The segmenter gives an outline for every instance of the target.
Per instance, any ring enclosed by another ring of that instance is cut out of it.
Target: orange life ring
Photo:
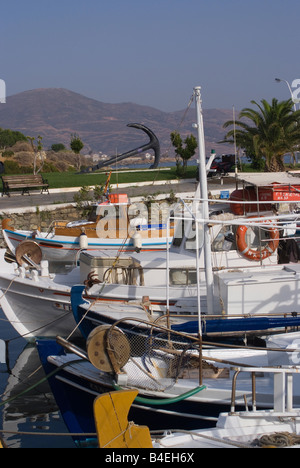
[[[265,248],[261,250],[256,250],[249,247],[246,241],[246,233],[249,226],[241,225],[237,228],[236,237],[236,242],[238,251],[244,256],[250,260],[257,261],[263,260],[271,255],[275,252],[278,247],[279,243],[279,232],[277,228],[273,225],[269,227],[268,232],[269,230],[270,240],[266,244]],[[263,223],[270,224],[271,222],[267,220]]]

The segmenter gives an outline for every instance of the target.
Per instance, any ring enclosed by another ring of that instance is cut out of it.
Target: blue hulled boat
[[[78,434],[73,436],[74,440],[78,447],[93,446],[96,442],[96,433],[93,410],[94,401],[99,395],[119,388],[113,374],[99,371],[86,359],[78,357],[78,354],[67,353],[65,349],[54,340],[37,340],[37,348],[45,372],[49,377],[48,381],[66,425],[71,434]],[[203,404],[201,415],[195,414],[194,399],[187,401],[188,397],[200,391],[205,387],[196,386],[180,397],[170,394],[161,395],[156,398],[155,393],[151,396],[143,395],[146,399],[135,402],[130,411],[129,418],[139,424],[144,424],[147,420],[147,425],[153,430],[157,430],[181,427],[197,428],[205,421],[205,427],[214,425],[220,406],[216,406],[212,416],[212,409]]]
[[[274,381],[267,375],[262,375],[260,370],[276,362],[276,366],[293,364],[293,349],[280,350],[237,348],[215,348],[203,349],[202,359],[202,373],[203,381],[199,382],[199,355],[196,350],[183,344],[180,350],[178,344],[172,349],[159,338],[155,346],[151,339],[151,345],[137,351],[136,345],[130,340],[130,352],[122,363],[122,368],[117,372],[112,367],[106,371],[97,368],[89,359],[89,354],[60,338],[59,343],[52,340],[37,340],[37,347],[44,370],[49,377],[49,383],[66,425],[78,446],[89,445],[95,441],[95,426],[93,410],[94,400],[101,394],[120,389],[135,389],[140,392],[130,410],[129,419],[140,425],[146,424],[152,430],[180,429],[189,430],[204,427],[213,427],[220,412],[229,411],[232,399],[231,388],[232,375],[230,368],[237,369],[239,365],[257,367],[258,376],[255,387],[255,396],[253,395],[252,380],[248,373],[238,378],[235,400],[237,411],[245,409],[245,402],[250,406],[254,401],[258,408],[272,408]],[[294,407],[300,407],[300,376],[296,375],[294,381]],[[126,354],[126,349],[122,347],[122,360]],[[281,335],[281,340],[288,339],[289,335]],[[299,334],[295,334],[294,339],[299,341]]]
[[[83,298],[83,294],[85,287],[81,285],[72,286],[71,293],[71,302],[73,314],[76,322],[83,336],[87,339],[89,335],[96,327],[106,325],[110,326],[119,321],[118,327],[129,331],[132,327],[131,321],[127,318],[144,321],[150,319],[154,320],[158,319],[164,315],[161,311],[155,315],[153,311],[149,311],[143,303],[129,303],[124,302],[114,304],[110,301],[100,300],[92,302]],[[277,316],[261,316],[234,318],[229,316],[222,318],[209,317],[204,314],[201,318],[201,331],[203,336],[213,336],[222,339],[226,336],[231,338],[240,334],[269,332],[281,329],[295,329],[300,326],[300,316],[288,315]],[[188,313],[186,313],[185,318],[180,319],[180,315],[174,316],[175,307],[173,307],[173,314],[170,319],[171,324],[170,328],[175,331],[195,335],[199,333],[199,321],[193,313],[187,320]],[[136,322],[133,327],[138,334]],[[141,334],[144,327],[142,323],[140,329]]]

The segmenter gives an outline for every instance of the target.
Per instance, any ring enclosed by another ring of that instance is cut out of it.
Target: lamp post
[[[289,91],[291,95],[291,98],[294,104],[294,111],[296,111],[297,110],[295,101],[293,95],[291,87],[288,81],[283,79],[277,78],[275,78],[275,81],[279,83],[280,82],[285,82],[288,87]],[[295,158],[295,162],[297,165],[298,161],[298,151],[296,151]]]
[[[6,101],[6,84],[4,80],[0,79],[0,103],[4,103],[5,105]]]
[[[288,87],[291,97],[292,100],[294,104],[294,111],[298,110],[296,109],[296,105],[293,97],[293,93],[290,85],[288,81],[283,79],[277,78],[275,78],[275,81],[279,83],[280,82],[285,82]]]

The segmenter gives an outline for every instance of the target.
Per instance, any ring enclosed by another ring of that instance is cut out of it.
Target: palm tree
[[[266,171],[284,171],[284,165],[283,158],[286,153],[291,153],[295,159],[295,153],[300,142],[300,110],[294,112],[292,100],[278,102],[274,97],[270,105],[266,100],[261,100],[261,105],[254,101],[250,101],[259,109],[245,108],[239,113],[239,119],[245,118],[247,121],[240,121],[235,122],[237,129],[231,130],[227,133],[223,142],[227,142],[234,143],[234,133],[237,146],[244,149],[247,156],[256,161],[264,161]],[[233,120],[224,123],[224,128],[234,124]]]

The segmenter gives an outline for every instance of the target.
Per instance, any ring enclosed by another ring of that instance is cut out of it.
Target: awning
[[[275,183],[275,184],[286,185],[300,185],[300,177],[294,176],[287,172],[273,172],[255,173],[251,173],[239,172],[237,175],[237,180],[246,184],[262,187],[270,186]]]

